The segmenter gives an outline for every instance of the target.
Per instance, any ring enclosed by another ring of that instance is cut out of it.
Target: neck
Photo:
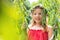
[[[37,23],[34,25],[41,26],[43,25],[41,23]]]

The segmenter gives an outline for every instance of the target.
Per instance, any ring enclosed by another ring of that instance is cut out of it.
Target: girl
[[[27,31],[28,33],[28,40],[52,40],[52,36],[53,32],[52,28],[46,24],[43,25],[42,23],[43,21],[42,20],[44,16],[43,17],[43,12],[44,8],[38,5],[39,6],[34,7],[32,11],[31,12],[32,21],[31,22],[28,27],[29,27]]]

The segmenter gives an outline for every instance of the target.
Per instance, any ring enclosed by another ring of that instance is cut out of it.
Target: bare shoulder
[[[52,26],[48,25],[47,26],[47,30],[48,32],[52,32],[53,30]]]
[[[27,34],[31,26],[31,24],[29,24],[27,30]]]
[[[28,27],[29,28],[33,25],[31,24],[29,24]]]

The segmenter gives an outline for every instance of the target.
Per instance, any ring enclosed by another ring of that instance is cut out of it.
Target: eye
[[[33,14],[36,15],[36,13]]]
[[[41,13],[38,14],[41,15]]]

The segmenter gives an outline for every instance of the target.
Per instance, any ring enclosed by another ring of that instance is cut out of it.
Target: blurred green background
[[[27,38],[27,34],[26,30],[28,27],[29,22],[31,18],[29,15],[31,12],[30,13],[31,8],[34,8],[32,7],[39,4],[43,4],[42,5],[48,12],[48,24],[52,26],[54,30],[54,39],[52,40],[60,40],[60,31],[59,33],[60,27],[60,0],[0,0],[0,40],[26,40]]]

